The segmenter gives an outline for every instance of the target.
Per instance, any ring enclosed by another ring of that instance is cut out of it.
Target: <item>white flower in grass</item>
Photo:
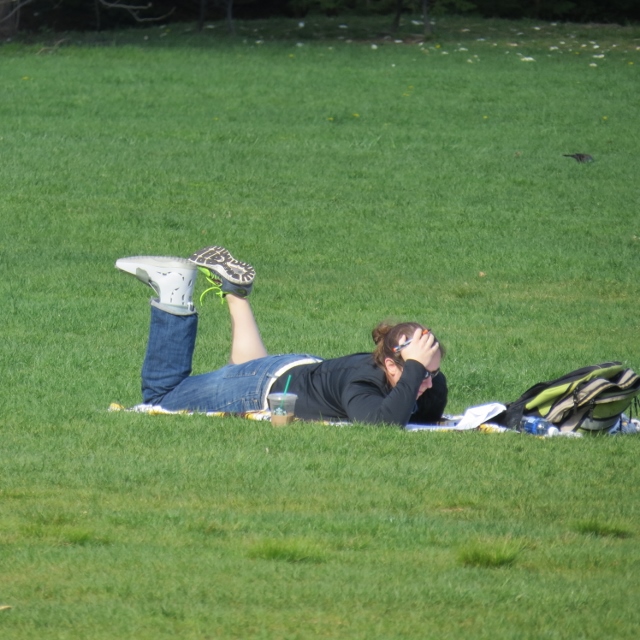
[[[597,55],[593,55],[593,58],[601,59],[605,57],[605,55],[603,54],[595,54]]]
[[[532,57],[530,57],[524,56],[519,59],[524,62],[533,62],[536,60]]]
[[[507,44],[507,46],[512,47],[517,47],[519,46],[518,43],[516,43],[510,42],[505,44]]]
[[[343,29],[348,29],[348,25],[344,24],[342,24],[338,26],[340,27],[338,28]]]
[[[298,24],[299,29],[300,28],[304,28],[305,27],[305,23],[304,21],[300,21]]]
[[[377,50],[378,48],[379,47],[375,44],[372,44],[371,47],[372,50]]]
[[[541,29],[542,28],[538,26],[534,26],[533,29],[533,30],[540,31]]]
[[[552,51],[559,50],[559,47],[557,46],[550,46],[549,49],[550,50]]]
[[[460,47],[457,51],[464,52],[468,51],[468,49],[464,47]]]
[[[599,66],[595,63],[590,63],[589,66],[592,67],[596,67]]]

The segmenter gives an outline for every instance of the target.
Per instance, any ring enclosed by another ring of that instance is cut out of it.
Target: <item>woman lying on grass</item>
[[[158,297],[151,300],[151,319],[149,339],[142,371],[143,403],[172,411],[183,410],[239,413],[267,409],[266,398],[269,393],[282,391],[290,375],[289,391],[298,395],[295,407],[297,418],[312,420],[344,420],[376,424],[434,423],[441,419],[447,400],[446,378],[439,370],[443,349],[433,334],[417,323],[381,324],[371,332],[376,346],[373,353],[362,353],[326,360],[306,354],[268,355],[247,298],[252,288],[255,271],[251,265],[235,260],[225,248],[213,246],[198,251],[189,258],[143,256],[118,259],[116,268],[133,275],[153,288]],[[231,364],[209,373],[190,376],[198,322],[192,299],[192,294],[198,270],[205,274],[213,292],[228,303],[232,326]]]

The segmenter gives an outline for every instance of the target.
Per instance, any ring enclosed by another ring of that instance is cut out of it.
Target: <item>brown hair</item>
[[[372,330],[372,337],[376,346],[373,353],[375,363],[382,369],[386,369],[385,364],[385,359],[390,358],[401,370],[404,366],[404,360],[399,352],[395,352],[394,349],[400,343],[400,339],[403,335],[407,339],[411,338],[417,329],[427,329],[422,325],[415,322],[405,322],[392,325],[382,322]],[[444,348],[438,340],[441,355],[444,356]]]

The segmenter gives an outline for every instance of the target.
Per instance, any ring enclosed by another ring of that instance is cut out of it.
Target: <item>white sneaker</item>
[[[135,256],[118,259],[115,264],[117,268],[136,277],[155,291],[159,299],[151,302],[160,308],[179,315],[190,314],[194,312],[192,296],[197,274],[197,266],[185,259],[175,257],[155,256]]]

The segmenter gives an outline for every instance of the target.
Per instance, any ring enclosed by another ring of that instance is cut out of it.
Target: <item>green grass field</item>
[[[108,413],[109,403],[137,404],[151,293],[112,266],[120,256],[143,254],[187,255],[206,244],[222,244],[258,269],[253,306],[270,352],[303,351],[328,357],[372,349],[370,330],[380,319],[414,319],[432,327],[449,352],[442,366],[449,380],[451,414],[484,402],[513,400],[530,385],[585,365],[614,359],[640,370],[640,192],[637,179],[640,28],[441,19],[426,42],[409,20],[394,37],[386,37],[383,21],[347,19],[241,23],[233,39],[219,23],[199,34],[188,25],[114,33],[34,36],[0,46],[1,270],[0,417],[0,636],[8,639],[323,638],[637,638],[639,628],[640,437],[538,439],[522,435],[426,434],[357,425],[339,428],[307,423],[281,429],[238,419]],[[230,350],[226,310],[211,300],[202,306],[195,372],[223,366]],[[589,152],[596,162],[581,165],[563,153]]]

